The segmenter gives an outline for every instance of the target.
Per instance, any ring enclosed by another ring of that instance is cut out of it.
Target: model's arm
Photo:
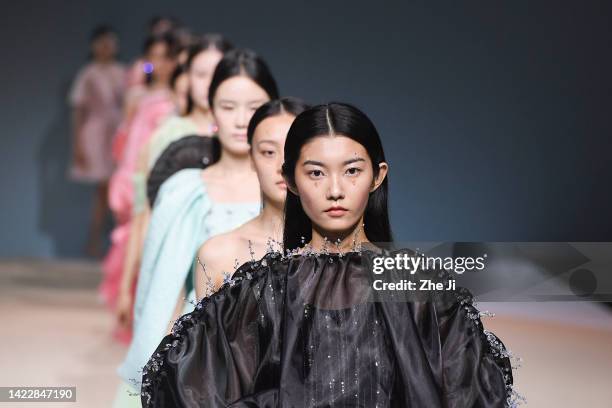
[[[73,148],[73,159],[77,166],[82,167],[86,167],[86,157],[83,152],[83,148],[81,145],[82,141],[80,135],[86,115],[86,110],[84,106],[75,106],[72,110],[72,130],[73,138],[72,136]]]
[[[118,302],[116,310],[117,318],[121,326],[128,327],[131,325],[131,312],[133,304],[132,288],[137,277],[139,271],[146,231],[150,217],[150,211],[147,209],[134,217],[130,228],[129,237],[120,284]]]
[[[73,142],[78,142],[79,138],[77,137],[81,130],[83,125],[86,114],[86,108],[81,105],[75,105],[72,110],[72,120],[73,138]]]
[[[87,157],[84,153],[82,135],[81,133],[88,113],[87,107],[88,105],[90,87],[88,70],[81,70],[75,79],[70,92],[68,100],[72,108],[71,116],[72,134],[72,147],[73,161],[76,166],[85,169],[87,166]]]
[[[121,278],[119,296],[116,312],[118,320],[120,325],[127,327],[131,325],[131,311],[133,304],[132,291],[132,287],[139,271],[146,232],[150,215],[150,210],[146,202],[146,194],[137,190],[135,200],[144,201],[138,205],[138,209],[133,213],[130,228],[128,241]],[[146,144],[139,154],[136,171],[144,177],[147,170],[146,164],[148,159],[148,149]],[[145,188],[141,182],[135,182],[134,187],[136,190]],[[144,195],[144,197],[137,198],[140,195]]]
[[[175,321],[182,315],[182,311],[185,303],[185,299],[186,295],[185,286],[183,286],[180,292],[170,321],[166,330],[166,334],[170,334],[174,325]]]
[[[224,274],[232,274],[234,271],[235,245],[229,234],[223,234],[214,237],[206,241],[200,248],[198,252],[199,262],[194,275],[197,301],[217,290],[223,284]]]
[[[500,339],[491,332],[484,329],[479,310],[474,307],[472,294],[464,287],[457,290],[436,292],[435,310],[433,314],[438,324],[438,333],[440,340],[441,361],[443,373],[442,380],[442,392],[449,407],[469,406],[492,407],[505,406],[507,399],[514,399],[512,367],[508,351]]]

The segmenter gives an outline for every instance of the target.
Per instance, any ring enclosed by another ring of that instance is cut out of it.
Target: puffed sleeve
[[[441,349],[441,358],[443,377],[442,383],[445,402],[447,407],[504,407],[512,405],[513,393],[513,378],[510,354],[501,340],[493,333],[484,329],[480,318],[481,313],[473,304],[473,296],[465,287],[440,295],[435,304]]]
[[[467,289],[459,287],[452,290],[433,290],[420,292],[378,293],[379,306],[388,327],[387,338],[391,345],[395,356],[397,374],[394,394],[402,406],[432,406],[449,408],[494,407],[498,408],[515,406],[522,397],[514,391],[511,361],[511,354],[497,336],[484,328],[480,318],[482,314],[474,305],[472,293]],[[445,289],[451,276],[447,271],[419,271],[410,279],[418,283],[423,279],[442,284]],[[392,270],[382,277],[389,282],[399,282],[406,277],[405,271]]]
[[[269,382],[273,376],[269,365],[278,360],[278,350],[273,340],[280,336],[280,306],[266,302],[272,296],[267,291],[278,290],[281,280],[273,278],[283,276],[278,273],[266,273],[272,268],[283,267],[272,259],[276,254],[270,253],[258,261],[250,261],[241,266],[217,292],[199,301],[193,312],[181,316],[175,324],[171,334],[165,336],[143,369],[141,399],[143,407],[192,407],[199,406],[224,407],[243,396],[250,398],[262,398],[274,401],[274,394],[258,397],[251,392],[257,384]]]

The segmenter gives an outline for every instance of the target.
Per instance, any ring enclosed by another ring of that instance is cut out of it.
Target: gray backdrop
[[[300,96],[312,102],[339,100],[357,104],[374,120],[382,137],[390,165],[391,221],[397,240],[567,241],[612,240],[610,151],[608,147],[611,90],[610,25],[610,2],[468,0],[431,3],[339,1],[173,1],[40,1],[3,2],[0,28],[2,93],[0,111],[2,127],[1,151],[0,256],[79,256],[86,234],[92,189],[65,181],[65,171],[69,153],[69,114],[65,102],[68,85],[78,68],[85,62],[89,31],[97,23],[110,22],[122,36],[122,60],[129,61],[139,52],[146,23],[152,15],[168,12],[199,32],[216,31],[225,33],[236,45],[253,48],[265,57],[274,72],[283,94]]]

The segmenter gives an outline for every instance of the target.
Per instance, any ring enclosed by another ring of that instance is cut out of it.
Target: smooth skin
[[[306,245],[316,252],[324,250],[340,252],[350,251],[356,243],[369,243],[362,226],[364,214],[367,205],[369,194],[379,187],[388,173],[388,163],[380,162],[378,176],[374,177],[373,164],[364,146],[352,139],[342,135],[326,135],[322,137],[315,137],[303,146],[295,169],[295,185],[288,185],[289,190],[299,196],[303,209],[312,222],[312,240]],[[341,205],[346,211],[330,212],[328,208]]]

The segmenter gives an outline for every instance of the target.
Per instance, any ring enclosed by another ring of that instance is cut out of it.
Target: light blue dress
[[[232,230],[256,216],[260,210],[260,202],[222,203],[213,202],[207,194],[206,186],[201,177],[202,169],[185,169],[176,173],[162,184],[153,209],[145,241],[135,300],[133,337],[125,359],[117,370],[123,380],[140,390],[142,370],[166,332],[182,287],[193,287],[190,281],[196,264],[195,256],[200,246],[210,237]],[[195,302],[186,302],[182,313],[187,313],[193,310]],[[195,291],[191,290],[188,297],[191,301],[195,300]]]

